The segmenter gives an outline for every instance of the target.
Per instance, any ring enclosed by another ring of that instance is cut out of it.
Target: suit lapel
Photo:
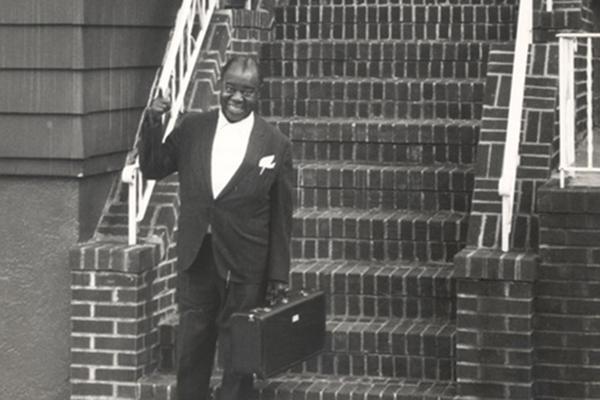
[[[218,117],[218,110],[209,112],[206,122],[207,123],[206,127],[202,127],[198,128],[203,132],[199,132],[198,148],[196,153],[200,159],[196,162],[192,164],[197,167],[196,173],[204,183],[206,188],[210,194],[210,198],[213,198],[211,173],[211,160],[214,137],[216,132]]]
[[[262,154],[265,142],[265,130],[262,125],[262,121],[255,113],[255,121],[250,135],[248,144],[243,161],[232,177],[217,197],[217,199],[221,198],[231,191],[238,183],[242,179],[253,170],[258,168],[258,163],[260,155]]]

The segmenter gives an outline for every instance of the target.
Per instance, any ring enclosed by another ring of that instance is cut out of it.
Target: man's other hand
[[[170,110],[171,104],[169,99],[161,96],[154,99],[146,110],[147,117],[151,123],[156,123],[160,122],[162,115]]]
[[[266,302],[271,306],[275,304],[283,299],[287,297],[288,288],[287,284],[279,281],[267,281],[266,298]]]

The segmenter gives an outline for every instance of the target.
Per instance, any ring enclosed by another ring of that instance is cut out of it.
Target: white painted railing
[[[594,166],[594,155],[593,96],[593,39],[600,39],[600,33],[562,33],[557,35],[559,39],[559,85],[560,149],[559,160],[560,187],[564,189],[566,176],[574,177],[577,172],[600,172],[600,166]],[[576,160],[577,133],[576,128],[576,105],[575,58],[577,50],[580,45],[586,46],[586,117],[586,147],[585,152],[587,156],[585,161]]]
[[[515,46],[507,130],[502,172],[497,191],[502,198],[502,241],[501,246],[503,251],[508,251],[510,246],[510,235],[512,228],[514,198],[517,170],[520,161],[519,148],[521,135],[522,115],[525,86],[525,81],[528,61],[529,47],[532,42],[533,16],[533,1],[520,1],[517,34]]]
[[[160,68],[151,89],[147,105],[155,98],[161,94],[169,98],[171,102],[165,133],[165,139],[173,129],[179,115],[183,110],[186,91],[189,85],[212,15],[218,4],[218,0],[183,0],[177,15],[175,24]],[[138,223],[143,220],[156,181],[144,179],[139,168],[139,160],[136,154],[129,160],[122,172],[122,181],[129,184],[128,201],[128,243],[134,245],[137,241]],[[142,121],[139,122],[136,138],[135,150],[139,138]]]

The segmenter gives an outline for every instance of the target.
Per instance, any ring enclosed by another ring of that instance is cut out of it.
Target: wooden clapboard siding
[[[121,169],[124,156],[131,146],[140,113],[146,102],[150,85],[161,59],[180,2],[163,0],[54,0],[50,2],[35,0],[0,0],[0,84],[3,94],[0,98],[0,174],[34,174],[39,169],[39,174],[48,175],[49,171],[78,176]]]
[[[180,0],[54,0],[50,1],[30,0],[1,0],[2,10],[0,14],[0,24],[35,25],[59,24],[114,25],[139,26],[170,26],[173,22],[174,17],[181,2]]]
[[[76,117],[68,115],[44,115],[10,114],[0,117],[0,129],[3,143],[13,143],[13,146],[0,146],[0,158],[45,158],[50,150],[53,158],[70,159],[83,159],[97,155],[116,153],[122,152],[123,148],[131,144],[131,132],[136,130],[139,117],[139,109],[92,113]],[[104,132],[114,132],[110,140],[105,140]],[[70,132],[86,132],[82,135],[74,135]]]
[[[157,62],[157,50],[149,45],[154,43],[158,46],[165,41],[165,34],[167,30],[163,27],[114,27],[82,26],[78,27],[45,25],[33,29],[29,26],[0,26],[0,38],[11,38],[0,42],[0,68],[5,69],[21,69],[25,70],[38,69],[70,69],[127,68],[147,66],[155,67]]]
[[[147,99],[148,90],[155,73],[155,67],[139,68],[103,69],[78,71],[66,70],[7,70],[0,72],[0,85],[9,95],[0,97],[0,113],[49,114],[68,114],[81,115],[90,113],[143,107]]]

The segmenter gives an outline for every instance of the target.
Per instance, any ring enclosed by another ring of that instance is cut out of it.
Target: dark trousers
[[[189,269],[178,273],[177,294],[180,317],[178,332],[177,400],[208,400],[210,396],[209,382],[213,367],[217,338],[218,337],[224,372],[220,394],[220,400],[246,400],[252,391],[253,383],[252,376],[232,373],[231,366],[230,319],[231,314],[238,311],[246,311],[261,305],[264,299],[264,285],[235,283],[227,281],[217,274],[209,236],[202,245],[196,260]]]

